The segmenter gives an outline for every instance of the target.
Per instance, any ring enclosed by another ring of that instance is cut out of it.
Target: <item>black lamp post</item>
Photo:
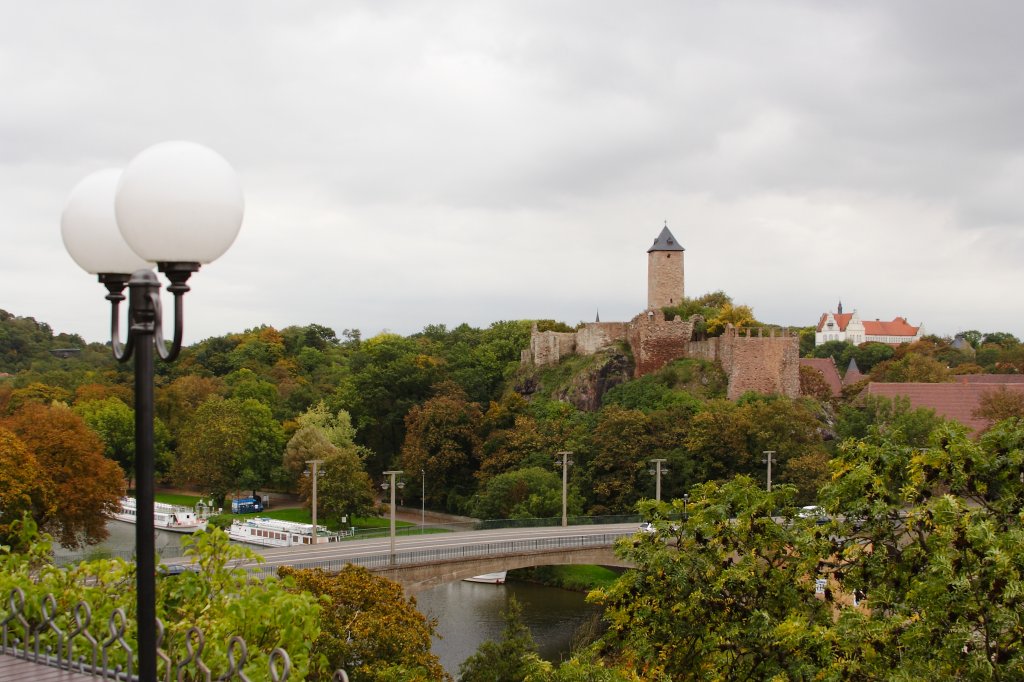
[[[111,340],[114,358],[123,363],[134,357],[135,428],[138,678],[144,682],[155,682],[157,655],[154,518],[154,353],[167,362],[175,359],[181,350],[183,323],[183,295],[190,290],[186,280],[205,263],[212,262],[230,247],[240,229],[244,207],[242,191],[234,170],[219,154],[190,142],[165,142],[142,151],[123,170],[109,169],[88,175],[71,192],[61,220],[63,242],[73,259],[106,286],[111,304]],[[153,263],[171,281],[167,288],[174,296],[175,315],[173,340],[169,348],[164,340],[159,278],[152,272]],[[128,338],[121,344],[119,307],[128,286]]]

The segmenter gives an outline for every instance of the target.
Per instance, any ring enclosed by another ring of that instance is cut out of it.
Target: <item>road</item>
[[[590,537],[602,535],[627,535],[638,531],[638,523],[619,524],[485,530],[398,536],[395,540],[395,555],[413,552],[440,550],[453,550],[496,543],[505,543],[529,540],[547,540]],[[312,562],[343,561],[351,562],[390,555],[390,537],[346,541],[314,546],[301,545],[284,548],[249,547],[266,558],[261,567],[265,571],[283,565],[294,565]]]

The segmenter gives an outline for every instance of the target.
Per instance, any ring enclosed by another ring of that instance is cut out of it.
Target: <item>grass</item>
[[[609,586],[619,577],[619,573],[606,567],[591,565],[558,565],[554,566],[542,566],[529,569],[521,569],[510,572],[510,576],[522,580],[574,591],[586,591]]]
[[[193,507],[201,500],[200,496],[170,493],[155,493],[155,500],[158,502],[189,507]]]
[[[307,524],[312,523],[312,516],[309,510],[301,508],[286,508],[277,510],[270,510],[264,512],[230,515],[234,518],[244,518],[265,517],[280,520]],[[377,517],[353,517],[350,525],[345,526],[346,531],[352,525],[359,530],[389,528],[389,519]],[[318,518],[318,525],[325,525],[332,530],[341,530],[342,526],[333,519]],[[396,521],[396,527],[410,527],[414,524],[403,521]]]

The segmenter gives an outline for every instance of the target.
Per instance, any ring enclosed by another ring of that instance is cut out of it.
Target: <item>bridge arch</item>
[[[571,548],[549,549],[523,553],[513,553],[410,564],[387,566],[369,567],[371,571],[395,581],[402,585],[406,594],[411,595],[445,583],[493,572],[548,565],[576,565],[585,564],[629,568],[633,565],[617,557],[610,547],[591,547],[587,548]]]

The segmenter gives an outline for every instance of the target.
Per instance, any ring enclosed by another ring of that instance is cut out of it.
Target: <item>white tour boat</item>
[[[183,506],[154,502],[154,528],[161,530],[182,533],[193,533],[206,528],[207,520],[199,515],[195,510]],[[119,511],[113,514],[113,518],[128,523],[135,524],[137,520],[136,498],[124,497],[120,501],[121,506]]]
[[[272,519],[267,517],[255,517],[234,520],[229,530],[229,537],[233,540],[250,544],[274,547],[286,547],[296,545],[320,544],[340,541],[346,533],[329,531],[326,527],[318,525],[314,539],[313,525],[309,524]]]

